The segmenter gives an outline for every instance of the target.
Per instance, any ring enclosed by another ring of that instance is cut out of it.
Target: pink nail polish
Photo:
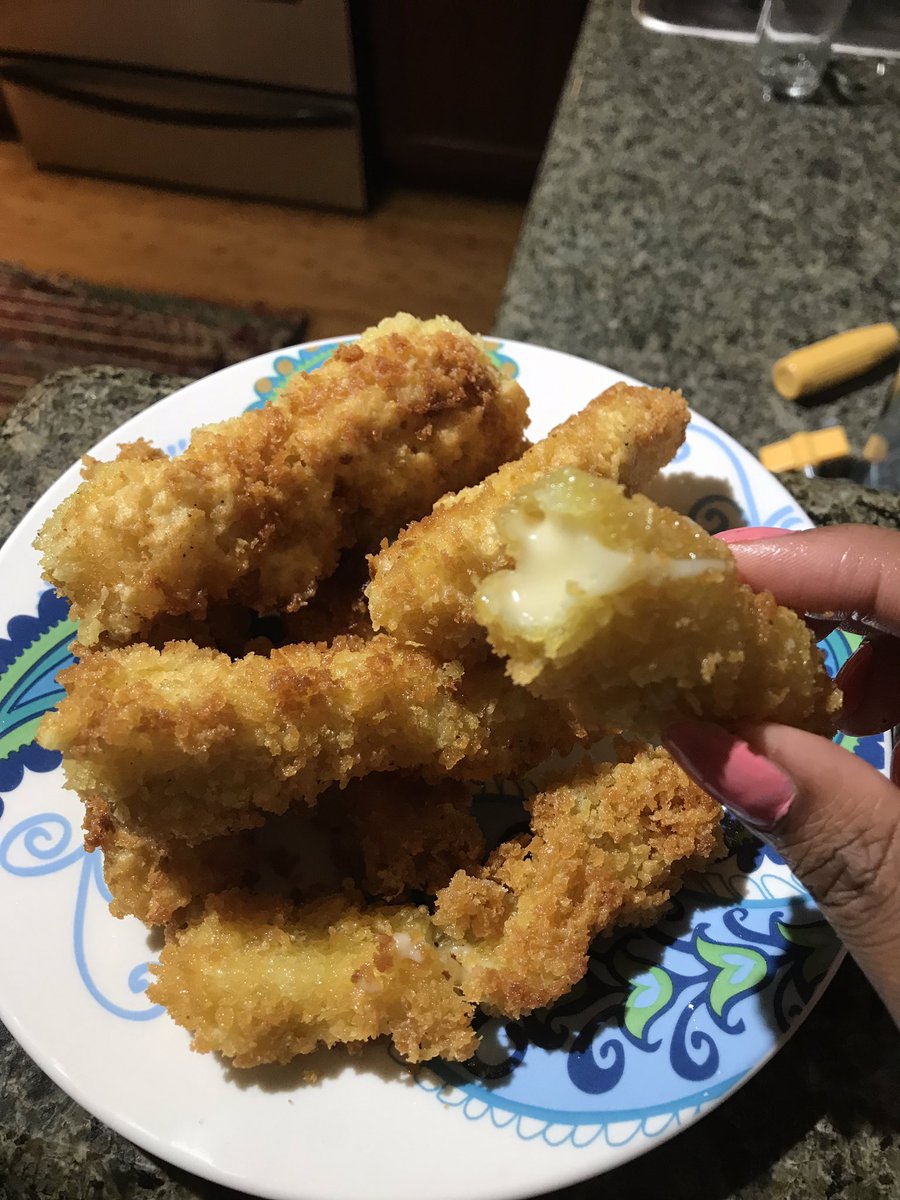
[[[672,725],[663,736],[663,743],[672,756],[698,784],[732,811],[747,824],[763,831],[771,829],[788,812],[795,795],[795,787],[789,776],[763,756],[758,754],[745,742],[716,726],[697,721],[688,720]]]
[[[723,531],[714,535],[720,540],[731,544],[769,540],[792,534],[799,531],[773,527],[742,527]]]

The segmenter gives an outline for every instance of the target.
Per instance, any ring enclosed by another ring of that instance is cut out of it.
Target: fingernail
[[[768,540],[796,533],[796,530],[771,527],[743,527],[723,531],[714,535],[718,539],[730,544]]]
[[[841,668],[834,681],[841,690],[843,696],[842,715],[851,716],[859,710],[870,690],[870,669],[874,655],[874,649],[871,642],[865,640]]]
[[[790,777],[766,758],[752,750],[748,744],[717,726],[698,721],[689,720],[674,724],[665,731],[662,741],[671,755],[699,785],[747,824],[763,831],[770,829],[785,816],[795,796],[795,787]]]

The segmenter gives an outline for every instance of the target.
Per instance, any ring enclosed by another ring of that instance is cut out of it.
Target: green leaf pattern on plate
[[[666,1008],[674,995],[674,987],[669,975],[661,966],[650,966],[644,975],[635,979],[625,1003],[624,1014],[624,1026],[637,1039],[641,1039],[649,1022]]]
[[[735,997],[750,991],[766,977],[767,967],[765,958],[757,951],[747,946],[722,945],[697,936],[696,943],[698,953],[703,960],[719,969],[710,989],[709,1003],[712,1010],[717,1016],[722,1016],[727,1003]]]

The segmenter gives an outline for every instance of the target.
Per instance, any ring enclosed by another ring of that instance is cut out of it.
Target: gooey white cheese
[[[570,519],[550,513],[537,518],[518,513],[511,516],[505,532],[514,554],[515,568],[497,572],[483,581],[480,598],[504,622],[525,629],[560,624],[580,595],[605,596],[624,589],[640,579],[653,577],[655,586],[670,579],[688,578],[713,570],[723,570],[723,564],[714,559],[692,558],[667,561],[648,554],[636,555],[606,546]]]

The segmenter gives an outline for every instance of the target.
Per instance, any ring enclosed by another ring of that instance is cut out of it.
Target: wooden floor
[[[189,195],[144,186],[58,174],[34,168],[20,144],[0,141],[0,258],[40,271],[61,271],[99,283],[181,294],[216,301],[303,308],[311,315],[309,337],[350,333],[402,308],[422,317],[445,311],[474,330],[489,331],[522,218],[522,205],[401,190],[391,194],[371,216],[359,217],[290,209],[277,205]]]

